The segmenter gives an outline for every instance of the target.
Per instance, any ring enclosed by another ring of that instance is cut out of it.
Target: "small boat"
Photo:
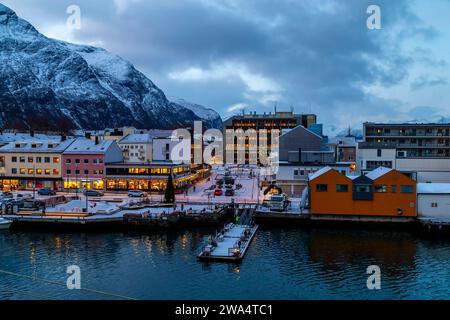
[[[0,218],[0,230],[4,230],[9,229],[9,228],[12,223],[13,222],[2,218]]]

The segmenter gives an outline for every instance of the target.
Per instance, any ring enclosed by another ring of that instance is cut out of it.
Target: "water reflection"
[[[66,267],[75,263],[81,267],[84,285],[91,288],[116,292],[130,296],[149,299],[332,299],[449,298],[450,240],[432,241],[418,238],[406,232],[390,231],[368,231],[323,229],[311,230],[261,228],[256,235],[242,264],[212,263],[199,263],[196,258],[208,235],[215,232],[210,229],[183,230],[167,232],[127,233],[16,233],[6,232],[0,233],[0,269],[61,281],[66,281]],[[73,292],[40,283],[5,275],[0,273],[0,298],[29,299],[24,292],[62,299],[100,299],[105,297]],[[369,292],[365,285],[367,279],[366,268],[372,264],[380,265],[383,275],[383,289],[379,292]]]

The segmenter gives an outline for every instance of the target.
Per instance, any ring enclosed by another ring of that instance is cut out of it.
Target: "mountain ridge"
[[[129,62],[104,49],[91,46],[75,44],[48,38],[40,33],[29,23],[18,16],[12,9],[0,4],[0,60],[3,64],[0,68],[0,128],[5,129],[53,130],[86,129],[102,129],[108,127],[133,126],[143,129],[173,129],[192,125],[193,121],[204,121],[206,127],[213,127],[217,125],[216,120],[204,119],[188,108],[168,100],[163,91]]]

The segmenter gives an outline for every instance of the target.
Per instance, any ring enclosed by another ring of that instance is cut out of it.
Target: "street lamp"
[[[36,180],[36,176],[35,171],[36,169],[34,164],[33,167],[33,199],[35,199],[35,192]]]
[[[76,199],[78,199],[78,166],[76,163],[75,168],[75,179],[76,185],[75,183],[76,195]]]

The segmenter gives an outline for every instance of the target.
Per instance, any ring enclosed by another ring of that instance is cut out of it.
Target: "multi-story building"
[[[129,163],[149,163],[155,160],[167,160],[164,153],[164,158],[159,152],[159,145],[162,143],[157,141],[158,147],[157,149],[156,147],[157,155],[155,159],[153,150],[154,152],[153,139],[165,139],[169,141],[171,140],[170,137],[173,131],[167,130],[150,130],[145,132],[129,134],[120,139],[118,143],[123,152],[124,162]],[[171,145],[175,143],[169,142]]]
[[[121,163],[107,164],[106,169],[106,190],[111,191],[140,190],[157,192],[165,190],[169,175],[172,174],[175,187],[179,188],[187,185],[196,178],[195,174],[191,173],[191,169],[190,165],[184,164],[174,164],[171,162],[161,162],[155,161],[149,164],[141,164]]]
[[[334,151],[336,158],[335,160],[338,162],[356,162],[357,153],[356,155],[357,147],[357,142],[355,137],[350,135],[343,137],[338,137],[329,139],[327,144],[330,149]]]
[[[325,139],[321,136],[301,126],[299,126],[282,134],[279,140],[279,167],[276,176],[276,183],[285,193],[292,197],[300,197],[308,184],[308,176],[316,172],[326,166],[332,167],[336,170],[345,174],[351,174],[354,170],[354,162],[342,162],[336,161],[335,151],[329,150],[324,143]]]
[[[124,163],[150,163],[152,160],[152,143],[153,137],[147,133],[142,134],[130,134],[124,137],[118,141],[119,147],[123,150]]]
[[[371,170],[379,165],[387,166],[408,174],[419,182],[450,182],[450,124],[396,124],[364,123],[364,142],[359,144],[358,157],[358,163],[363,172]]]
[[[244,154],[244,163],[250,163],[252,159],[256,159],[259,163],[259,158],[258,151],[249,150],[249,145],[257,145],[261,143],[263,139],[267,139],[263,142],[267,145],[268,150],[271,150],[272,146],[272,141],[271,136],[272,130],[279,130],[281,135],[282,130],[295,128],[300,125],[306,128],[308,128],[317,122],[316,114],[296,114],[292,112],[281,112],[258,114],[256,112],[252,113],[233,116],[224,122],[224,153],[227,163],[237,163],[238,155],[238,139],[235,135],[234,141],[228,141],[230,136],[235,132],[235,130],[241,129],[245,132],[250,129],[254,129],[259,137],[255,141],[251,141],[252,137],[245,137],[244,145],[246,146]],[[261,130],[267,130],[267,136],[260,135]],[[232,150],[234,150],[234,162],[230,158],[233,153]],[[256,152],[256,154],[249,154],[252,152]],[[229,152],[227,156],[227,151]]]
[[[114,140],[106,140],[99,141],[98,136],[94,141],[83,138],[76,139],[63,153],[63,161],[62,170],[65,189],[89,189],[104,190],[105,186],[104,181],[106,177],[106,165],[110,163],[115,163],[123,161],[122,151]]]
[[[5,189],[21,189],[48,188],[58,190],[62,188],[62,155],[65,149],[75,141],[64,137],[55,138],[46,140],[42,138],[36,139],[32,135],[27,137],[7,144],[0,148],[0,188]]]

